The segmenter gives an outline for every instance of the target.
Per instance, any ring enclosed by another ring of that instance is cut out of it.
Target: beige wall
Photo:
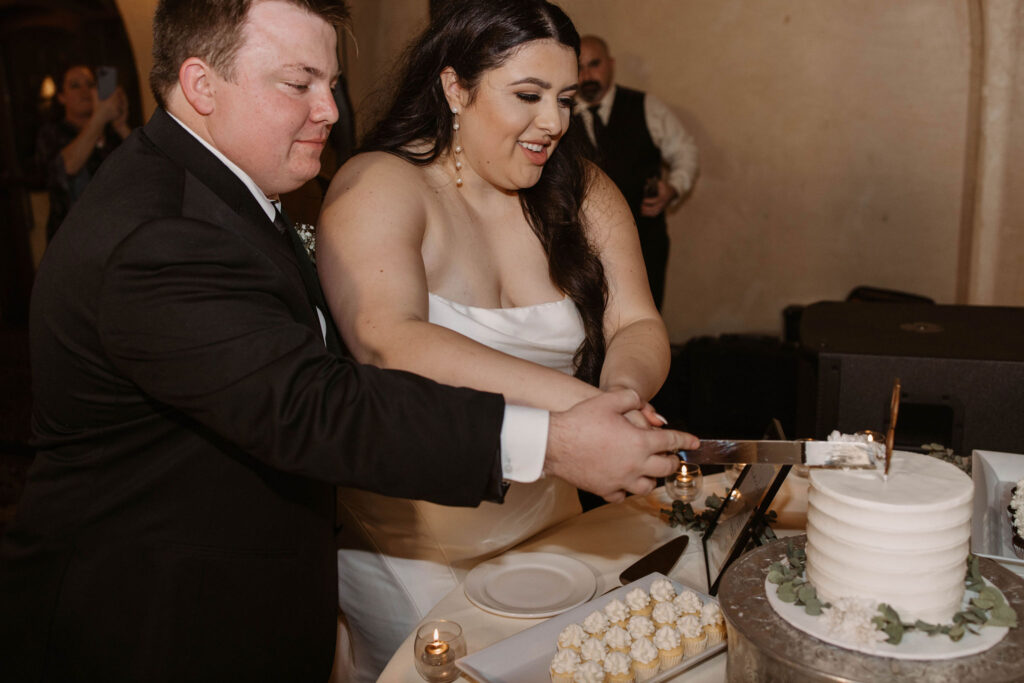
[[[928,0],[881,3],[717,0],[641,0],[630,5],[606,0],[566,0],[563,4],[581,31],[601,34],[611,43],[620,82],[655,92],[674,109],[696,137],[701,151],[701,174],[692,197],[670,216],[671,252],[664,313],[674,342],[703,333],[779,331],[784,306],[843,297],[858,284],[917,292],[949,304],[955,299],[967,122],[969,36],[964,3]]]
[[[701,152],[701,174],[693,195],[670,216],[671,253],[664,313],[673,341],[726,332],[781,332],[781,312],[786,305],[842,298],[856,285],[870,285],[924,294],[941,303],[991,303],[1024,306],[1023,192],[1015,191],[1024,179],[1024,58],[1018,48],[1022,0],[902,0],[898,2],[849,2],[838,0],[560,0],[582,33],[602,34],[611,44],[621,83],[656,92],[677,113],[697,139]],[[395,55],[426,20],[428,0],[353,0],[354,34],[346,38],[345,65],[360,126],[365,126]],[[136,52],[140,73],[148,72],[150,0],[119,0]]]

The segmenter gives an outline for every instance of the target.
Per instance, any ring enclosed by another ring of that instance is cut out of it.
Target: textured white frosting
[[[630,652],[632,659],[642,663],[648,663],[658,658],[659,654],[657,649],[649,639],[642,638],[637,640],[632,644]]]
[[[665,624],[671,624],[675,622],[679,615],[678,608],[674,606],[671,602],[659,602],[654,606],[651,617],[654,622]]]
[[[603,683],[605,679],[605,673],[601,664],[593,661],[586,661],[581,663],[574,673],[573,679],[575,683]]]
[[[590,634],[601,634],[608,628],[608,620],[604,613],[600,611],[594,611],[583,620],[583,629]]]
[[[703,635],[704,631],[699,618],[693,615],[688,615],[680,618],[677,624],[678,630],[683,637],[690,638],[698,638]]]
[[[653,638],[653,643],[659,650],[668,651],[679,647],[680,643],[680,635],[676,628],[669,626],[663,626],[657,630]]]
[[[562,649],[569,648],[579,648],[587,635],[581,626],[576,623],[570,623],[560,633],[557,640],[558,647]]]
[[[571,650],[561,650],[557,652],[550,665],[551,671],[563,674],[574,672],[578,667],[581,661],[579,655],[575,652]]]
[[[630,609],[635,610],[642,610],[649,604],[650,600],[649,594],[644,590],[640,588],[635,588],[627,593],[625,597],[625,602]]]
[[[676,592],[674,587],[670,581],[666,579],[657,579],[651,584],[650,593],[651,597],[656,601],[661,602],[665,602],[673,600],[676,596]]]
[[[864,646],[883,641],[888,638],[887,634],[877,628],[871,620],[878,614],[877,605],[874,601],[854,598],[840,598],[822,612],[822,616],[830,633],[844,641]]]
[[[700,613],[702,607],[702,603],[699,597],[694,592],[686,590],[682,592],[674,599],[673,603],[678,609],[681,614],[696,614]]]
[[[590,637],[585,640],[580,648],[580,654],[582,659],[588,661],[600,661],[605,657],[607,650],[604,642],[600,638]]]
[[[876,470],[811,470],[808,497],[807,532],[807,577],[824,601],[834,602],[843,597],[863,598],[890,604],[907,623],[919,619],[933,623],[947,623],[961,605],[969,542],[973,481],[955,466],[932,457],[895,451],[887,479]]]
[[[628,673],[631,669],[631,660],[630,656],[622,652],[612,652],[604,659],[604,669],[608,674],[615,675],[620,675]]]
[[[607,604],[604,609],[605,614],[611,622],[619,622],[626,621],[630,615],[629,609],[623,601],[616,599]]]
[[[724,619],[718,603],[713,602],[709,602],[702,607],[700,620],[703,625],[714,625],[723,623]]]
[[[608,647],[616,649],[628,649],[632,642],[632,637],[625,628],[617,626],[613,626],[608,629],[604,636],[604,640]]]
[[[655,627],[650,618],[643,616],[632,616],[627,625],[627,629],[631,637],[638,639],[650,636],[655,632]]]

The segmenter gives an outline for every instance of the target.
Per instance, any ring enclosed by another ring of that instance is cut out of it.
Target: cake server
[[[684,534],[665,543],[641,558],[622,572],[619,577],[621,585],[625,585],[654,572],[658,572],[667,575],[684,551],[689,541],[689,536]]]
[[[767,463],[781,465],[802,465],[815,468],[856,468],[867,469],[876,467],[876,463],[884,461],[885,445],[877,442],[822,441],[740,440],[701,440],[700,447],[694,450],[679,451],[678,455],[686,462],[701,465],[715,464],[720,465]]]

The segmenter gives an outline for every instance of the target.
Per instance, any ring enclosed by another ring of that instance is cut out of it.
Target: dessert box
[[[976,555],[992,559],[1024,578],[1024,560],[1015,555],[1011,542],[1012,534],[1007,508],[1010,498],[1010,492],[1018,480],[1024,479],[1024,454],[1015,454],[990,451],[975,450],[973,454],[972,475],[974,483],[974,504],[972,515],[971,551]]]
[[[639,587],[649,591],[654,580],[667,577],[659,573],[652,573],[638,580],[607,593],[481,650],[458,660],[455,665],[478,683],[543,683],[550,680],[549,666],[555,654],[558,635],[564,627],[572,623],[582,623],[587,616],[615,599],[623,600],[627,592]],[[670,680],[684,671],[725,650],[727,643],[721,642],[692,657],[685,657],[679,665],[658,673],[649,683],[658,683]],[[670,579],[677,592],[689,590],[697,594],[703,603],[717,602],[717,599],[690,587]]]

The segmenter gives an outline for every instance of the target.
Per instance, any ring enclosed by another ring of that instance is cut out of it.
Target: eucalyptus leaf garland
[[[985,626],[1017,628],[1018,624],[1017,614],[999,590],[985,583],[980,572],[978,557],[970,553],[968,557],[964,589],[977,594],[964,609],[954,614],[952,624],[932,624],[919,620],[912,623],[904,623],[894,608],[884,603],[878,605],[878,614],[871,619],[876,628],[888,635],[885,642],[897,646],[908,631],[920,631],[932,636],[940,634],[948,637],[954,642],[958,641],[968,632],[978,634],[978,628]],[[817,596],[814,587],[804,579],[806,552],[788,541],[785,561],[774,562],[768,569],[767,581],[777,585],[777,596],[781,601],[804,606],[805,612],[810,615],[819,615],[824,608],[832,607],[830,603],[823,603]]]

